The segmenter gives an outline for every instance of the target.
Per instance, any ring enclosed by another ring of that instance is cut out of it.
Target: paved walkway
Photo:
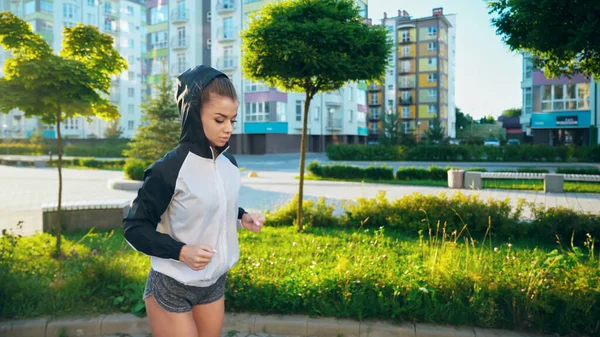
[[[41,204],[57,201],[58,181],[57,170],[53,168],[27,168],[4,166],[0,165],[0,229],[14,228],[18,221],[23,221],[23,234],[31,234],[41,229]],[[298,189],[297,173],[287,172],[259,171],[259,178],[246,178],[247,172],[242,172],[244,185],[241,190],[240,205],[245,208],[253,210],[271,210],[289,201]],[[359,196],[373,197],[381,190],[386,190],[388,198],[395,199],[412,193],[435,194],[456,192],[445,188],[433,187],[352,183],[347,182],[305,181],[305,197],[311,198],[325,197],[339,204],[344,200],[352,200]],[[123,173],[115,171],[64,169],[63,201],[134,200],[135,192],[112,190],[107,187],[108,180],[121,178]],[[483,198],[510,199],[514,205],[520,197],[528,201],[553,207],[560,205],[587,212],[600,213],[600,194],[576,194],[572,193],[550,194],[528,191],[488,190],[477,191],[463,190],[465,194],[478,194]]]

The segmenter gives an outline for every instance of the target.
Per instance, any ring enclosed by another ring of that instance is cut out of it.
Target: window
[[[133,81],[135,77],[134,74],[134,72],[133,71],[129,71],[128,74],[128,79],[129,81]]]
[[[354,89],[355,88],[351,87],[349,89],[349,100],[352,101],[354,100]]]
[[[256,92],[269,91],[269,87],[267,85],[260,82],[254,82],[251,80],[246,80],[245,83],[245,91],[248,92]]]
[[[429,36],[433,36],[437,34],[438,29],[437,26],[432,26],[428,28],[428,34]]]
[[[134,39],[129,39],[128,42],[128,47],[132,49],[135,47],[135,43]]]
[[[370,108],[369,118],[374,119],[379,119],[380,117],[380,109],[378,108]]]
[[[69,22],[64,22],[63,25],[65,28],[70,28],[74,26],[76,24]]]
[[[525,114],[531,114],[532,112],[532,93],[531,88],[525,88],[524,100],[524,104],[523,104],[525,108],[524,111]],[[577,89],[575,85],[569,85],[573,87],[573,89]],[[575,94],[573,94],[573,97],[575,97]]]
[[[297,100],[296,103],[296,121],[298,122],[302,121],[303,109],[303,101],[299,100]]]
[[[223,19],[223,38],[230,39],[228,38],[233,38],[234,34],[233,23],[233,19],[232,17],[228,17],[228,18]]]
[[[223,0],[222,4],[222,8],[225,9],[233,9],[234,7],[234,1],[232,0]]]
[[[77,13],[77,7],[72,4],[63,4],[63,17],[66,19],[76,19]]]
[[[429,67],[436,67],[437,65],[437,58],[430,58],[429,57],[428,62]]]
[[[246,103],[246,122],[263,122],[269,120],[269,102],[255,102],[251,103]]]
[[[437,50],[437,43],[435,42],[429,42],[428,45],[428,51],[433,51]]]
[[[393,109],[394,101],[395,100],[391,99],[387,101],[387,105],[389,109],[390,108]]]
[[[95,6],[96,4],[96,0],[89,0],[87,1],[88,5],[89,6]]]
[[[314,108],[314,119],[315,121],[319,121],[320,119],[320,111],[321,107],[318,106]]]
[[[428,111],[430,114],[434,114],[437,113],[437,106],[433,104],[429,104],[428,107]]]
[[[180,73],[184,72],[187,68],[186,56],[187,55],[182,53],[177,55],[177,68],[179,73]]]
[[[134,131],[134,121],[128,121],[128,130],[132,131],[133,129]]]
[[[159,5],[161,6],[150,8],[150,23],[151,25],[160,23],[168,21],[167,20],[168,10],[167,6],[163,5]]]
[[[410,47],[408,46],[403,46],[402,53],[401,57],[409,57],[410,55]]]
[[[428,97],[432,98],[436,98],[437,96],[437,89],[429,89],[428,92]]]
[[[135,106],[133,104],[129,104],[128,107],[128,113],[130,114],[134,114]]]
[[[354,112],[355,111],[351,110],[349,112],[349,122],[352,123],[353,123],[354,116]]]
[[[410,122],[403,122],[404,133],[410,133]]]
[[[87,16],[87,24],[92,25],[96,25],[96,23],[95,16],[92,14],[88,13]]]
[[[36,5],[35,1],[29,1],[24,4],[25,9],[24,11],[25,15],[29,15],[35,12],[36,10]]]
[[[402,42],[410,42],[410,31],[408,30],[403,30],[401,34],[402,34]]]
[[[410,107],[408,106],[403,106],[402,109],[402,118],[410,118]]]
[[[378,99],[378,94],[376,93],[371,93],[371,100],[370,104],[375,105],[379,104]]]
[[[541,100],[542,102],[541,107],[542,111],[578,110],[589,109],[589,98],[590,83],[580,83],[577,84],[544,85],[541,89]],[[525,99],[531,101],[531,93],[526,90],[525,95],[526,95]]]
[[[378,127],[378,123],[376,122],[372,122],[370,123],[369,124],[369,133],[373,135],[377,135],[379,132]]]
[[[52,13],[53,11],[53,2],[46,1],[42,0],[40,4],[40,8],[42,12]]]
[[[434,74],[429,74],[428,77],[428,82],[432,83],[437,81],[437,73],[432,73]]]
[[[283,102],[278,102],[276,103],[277,115],[277,121],[280,122],[286,122],[287,120],[287,103]]]
[[[128,32],[134,32],[135,28],[135,25],[134,24],[130,22],[129,24],[128,22]]]
[[[135,88],[128,88],[128,97],[134,97],[135,92],[134,89]]]
[[[129,16],[133,16],[134,14],[134,8],[130,6],[127,6],[126,11]]]
[[[409,72],[411,71],[410,66],[411,66],[410,61],[406,60],[401,62],[401,68],[402,72]]]
[[[160,49],[165,48],[167,48],[168,42],[168,32],[166,31],[158,31],[160,32],[156,32],[149,34],[150,48],[150,50]]]

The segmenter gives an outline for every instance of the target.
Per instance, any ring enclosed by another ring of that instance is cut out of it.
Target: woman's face
[[[222,147],[228,142],[232,134],[239,104],[239,102],[235,101],[230,98],[211,93],[209,101],[202,105],[201,114],[201,119],[205,135],[213,147]]]

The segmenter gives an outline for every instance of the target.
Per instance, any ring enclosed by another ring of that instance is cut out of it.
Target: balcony
[[[186,38],[174,37],[171,42],[171,46],[173,50],[177,50],[190,48],[189,47],[189,39]]]
[[[399,75],[411,73],[414,72],[409,68],[400,68],[398,71],[398,73]]]
[[[400,58],[398,59],[408,59],[416,57],[412,55],[411,55],[410,51],[409,53],[400,52],[398,57]]]
[[[166,41],[160,41],[155,43],[154,43],[149,46],[149,50],[154,50],[167,48],[168,46],[168,42]]]
[[[228,29],[224,29],[224,27],[222,27],[217,30],[217,39],[219,42],[223,42],[234,41],[236,40],[238,36],[238,32],[237,27],[232,27]]]
[[[416,85],[414,81],[404,81],[399,83],[399,89],[412,89],[416,87]]]
[[[232,1],[234,0],[231,0],[227,1],[218,1],[216,6],[216,10],[218,14],[232,12],[236,11],[237,7],[236,2]]]
[[[326,128],[329,130],[341,130],[343,125],[343,120],[341,117],[337,117],[335,118],[328,118],[327,121]]]
[[[104,13],[105,15],[113,17],[118,17],[118,13],[117,9],[109,8],[105,8]]]
[[[189,19],[189,11],[186,9],[177,9],[172,12],[171,17],[171,22],[175,24],[180,23],[184,23],[188,21]]]
[[[218,57],[217,62],[217,69],[222,70],[234,70],[238,68],[238,58],[233,56],[221,56],[223,57]]]
[[[405,99],[400,98],[399,101],[399,105],[410,105],[414,102],[413,101],[412,97],[409,97]]]
[[[121,99],[120,93],[114,93],[110,95],[110,101],[114,103],[119,103]]]
[[[382,90],[382,86],[375,84],[370,84],[368,87],[368,91],[378,91]]]

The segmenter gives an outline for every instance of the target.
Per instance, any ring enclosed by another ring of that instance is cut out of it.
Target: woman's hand
[[[258,213],[245,213],[242,217],[241,222],[243,227],[247,229],[256,233],[259,233],[265,221],[265,217],[262,214]]]
[[[186,245],[182,247],[180,252],[179,261],[185,264],[195,271],[201,270],[205,268],[207,264],[211,262],[212,257],[216,252],[212,247],[205,245]]]

